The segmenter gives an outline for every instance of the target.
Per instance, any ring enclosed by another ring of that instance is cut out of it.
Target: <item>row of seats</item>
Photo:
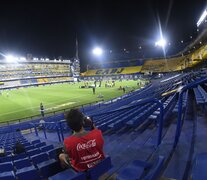
[[[188,96],[189,91],[188,90],[184,92],[183,95],[182,104],[182,108],[185,109],[187,104]],[[174,109],[173,108],[173,112],[178,112],[178,102],[177,102]]]
[[[48,145],[47,146],[45,142],[42,142],[38,139],[31,142],[27,141],[24,137],[20,132],[15,132],[17,133],[11,133],[3,135],[0,136],[2,138],[7,140],[5,141],[8,141],[13,140],[11,141],[15,143],[16,137],[18,137],[18,141],[20,141],[24,146],[26,151],[25,153],[17,154],[18,155],[11,154],[0,158],[0,179],[17,179],[15,178],[22,179],[39,179],[46,178],[60,172],[60,167],[59,162],[58,162],[56,153],[57,149],[52,145]],[[10,147],[7,143],[7,148]],[[14,145],[15,144],[10,144],[10,145]]]
[[[207,93],[200,85],[196,88],[193,88],[193,89],[195,96],[197,105],[206,103],[207,101]]]
[[[68,169],[63,172],[57,174],[51,177],[49,177],[49,180],[60,180],[64,179],[71,180],[84,180],[88,179],[92,180],[96,180],[110,169],[111,169],[112,166],[111,159],[110,157],[107,157],[103,160],[97,165],[93,168],[90,169],[86,172],[80,172],[78,173],[71,169]]]
[[[159,156],[157,159],[150,163],[144,161],[136,160],[135,160],[131,163],[126,166],[120,170],[118,174],[116,179],[119,180],[124,180],[130,178],[130,180],[142,179],[147,180],[152,180],[157,179],[163,166],[165,158],[163,156]]]

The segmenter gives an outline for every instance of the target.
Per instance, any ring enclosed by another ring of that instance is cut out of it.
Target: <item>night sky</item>
[[[34,57],[43,57],[56,58],[59,56],[66,58],[72,58],[75,54],[75,40],[77,35],[79,43],[80,58],[83,63],[88,61],[91,57],[91,50],[94,46],[98,45],[106,49],[110,49],[117,52],[123,50],[123,48],[135,50],[141,45],[152,45],[159,37],[158,18],[160,21],[164,36],[167,37],[168,41],[173,42],[182,40],[187,41],[190,35],[196,36],[196,23],[206,6],[206,0],[114,0],[84,0],[58,1],[52,0],[48,1],[44,0],[38,1],[27,0],[27,1],[16,0],[12,1],[8,0],[2,0],[0,8],[0,52],[6,54],[11,53],[11,54],[24,56],[28,53],[32,53]]]

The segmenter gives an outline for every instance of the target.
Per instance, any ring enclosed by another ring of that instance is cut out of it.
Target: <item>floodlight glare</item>
[[[160,41],[155,42],[155,46],[163,47],[164,48],[166,44],[167,43],[165,39],[161,38],[163,39],[158,40]]]
[[[103,51],[101,48],[97,47],[95,48],[94,48],[92,52],[93,52],[94,55],[98,56],[102,55]]]
[[[26,58],[24,57],[20,57],[21,62],[22,61],[26,61]]]
[[[7,55],[6,58],[7,62],[15,62],[16,60],[16,58],[15,57],[11,55]]]
[[[207,10],[205,10],[202,14],[197,23],[197,27],[199,27],[202,22],[203,24],[203,22],[205,19],[207,15]]]

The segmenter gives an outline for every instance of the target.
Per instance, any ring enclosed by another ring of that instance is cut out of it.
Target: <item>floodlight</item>
[[[97,47],[95,48],[94,48],[92,52],[94,55],[99,56],[103,54],[103,50],[101,48]]]
[[[202,22],[203,24],[203,22],[205,19],[207,15],[207,11],[205,10],[202,14],[197,23],[197,27],[199,27]]]
[[[8,56],[4,56],[6,57],[6,61],[9,62],[16,62],[17,59],[13,56],[11,55],[6,55]]]
[[[166,40],[163,38],[162,37],[159,41],[155,42],[155,46],[163,47],[164,48],[166,44]]]

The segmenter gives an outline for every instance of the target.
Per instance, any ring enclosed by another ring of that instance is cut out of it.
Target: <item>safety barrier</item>
[[[159,146],[161,142],[162,138],[163,121],[164,110],[163,103],[159,100],[155,98],[150,98],[142,100],[141,100],[134,105],[118,109],[119,110],[115,110],[102,113],[92,114],[91,116],[92,120],[94,117],[108,114],[121,111],[124,110],[133,108],[138,106],[141,105],[148,103],[156,103],[160,109],[159,122],[158,130],[157,134],[158,132],[157,144],[155,145]],[[58,123],[60,123],[59,126],[58,124],[60,132],[62,139],[63,141],[64,139],[64,137],[62,125],[61,122],[62,123],[66,121],[64,120]]]
[[[183,87],[179,93],[178,104],[178,115],[177,124],[175,136],[174,143],[174,148],[176,147],[177,143],[178,143],[182,128],[183,121],[182,118],[182,105],[183,107],[182,101],[184,92],[195,87],[199,85],[207,82],[207,78],[202,79],[204,78],[201,79],[195,82],[193,82]]]

